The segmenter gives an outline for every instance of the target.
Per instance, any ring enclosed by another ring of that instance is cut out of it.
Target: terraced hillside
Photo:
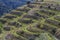
[[[44,2],[40,2],[42,3],[33,3],[28,6],[27,5],[20,7],[19,6],[16,10],[12,10],[10,13],[3,15],[0,19],[0,40],[60,40],[60,4],[56,3],[51,3],[47,2],[49,3]]]

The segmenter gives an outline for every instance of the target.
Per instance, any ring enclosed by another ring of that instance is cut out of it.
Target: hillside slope
[[[47,2],[43,2],[39,3],[35,3],[28,5],[30,6],[25,5],[21,7],[19,7],[15,10],[13,10],[9,13],[4,15],[0,18],[0,40],[60,40],[60,5],[56,3],[51,3],[53,2],[49,3],[51,2],[45,3]]]

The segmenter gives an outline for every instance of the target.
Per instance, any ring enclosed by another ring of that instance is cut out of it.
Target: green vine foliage
[[[37,37],[36,40],[56,40],[56,38],[47,33],[41,33],[38,39]]]
[[[2,31],[2,27],[3,27],[1,22],[0,25],[0,34]]]

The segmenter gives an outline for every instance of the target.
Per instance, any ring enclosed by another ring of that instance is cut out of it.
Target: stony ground
[[[19,7],[15,10],[12,10],[11,12],[4,15],[0,18],[0,40],[60,40],[60,4],[56,3],[52,2],[54,3],[49,2],[45,3],[47,2],[39,3],[40,2],[31,4],[28,6],[25,5],[21,7]]]

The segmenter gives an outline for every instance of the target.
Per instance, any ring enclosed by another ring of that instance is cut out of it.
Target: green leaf
[[[57,39],[52,37],[47,33],[41,33],[38,39],[37,37],[36,40],[55,40]]]

